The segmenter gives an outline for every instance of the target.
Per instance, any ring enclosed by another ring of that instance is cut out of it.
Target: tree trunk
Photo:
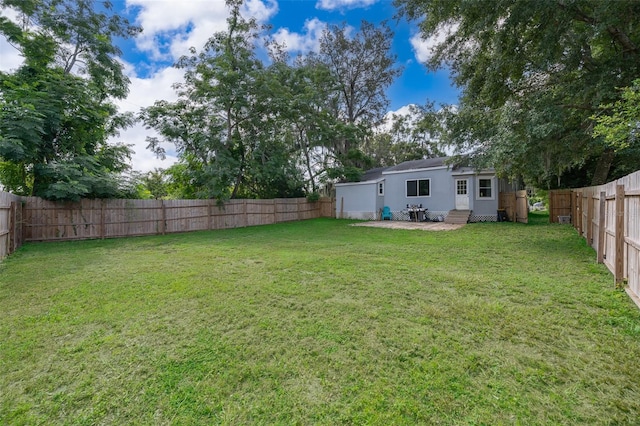
[[[598,159],[594,173],[592,179],[591,186],[595,186],[605,184],[612,164],[615,156],[615,152],[610,150],[605,150]]]

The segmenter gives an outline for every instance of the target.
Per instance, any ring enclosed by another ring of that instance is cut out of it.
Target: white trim
[[[438,166],[436,167],[431,167],[423,168],[411,169],[396,171],[383,171],[382,173],[383,175],[398,174],[406,173],[419,172],[427,170],[436,170],[449,169],[449,166]]]
[[[480,175],[476,177],[476,191],[475,189],[476,200],[481,201],[495,200],[496,186],[496,181],[495,176],[480,176]],[[485,180],[490,180],[491,184],[491,197],[480,197],[480,179]]]
[[[424,198],[431,197],[431,178],[415,178],[413,179],[406,179],[405,182],[405,198]],[[420,184],[419,186],[419,181],[423,181],[425,180],[429,182],[429,195],[420,195],[419,192]],[[410,181],[416,181],[416,189],[417,195],[413,196],[408,195],[407,192],[407,182],[409,182]]]
[[[334,186],[337,187],[347,186],[364,185],[371,185],[375,184],[381,180],[384,180],[382,179],[378,179],[380,180],[375,180],[359,182],[336,183]]]
[[[384,196],[384,189],[385,184],[384,180],[379,180],[381,181],[376,182],[376,188],[377,196]]]
[[[456,176],[454,179],[454,204],[456,209],[469,210],[471,205],[470,201],[471,197],[470,190],[470,179],[466,176],[462,177]],[[465,192],[463,195],[458,193],[459,185],[458,187],[459,182],[465,182],[464,186]],[[462,202],[459,200],[463,200]]]
[[[475,176],[484,175],[490,175],[488,176],[494,177],[496,172],[490,169],[482,169],[484,170],[478,171],[473,170],[456,172],[452,173],[452,176],[456,177],[457,176],[462,176],[477,175]]]

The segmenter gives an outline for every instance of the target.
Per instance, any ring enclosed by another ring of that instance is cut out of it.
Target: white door
[[[469,198],[468,183],[468,179],[455,179],[456,195],[455,202],[455,206],[456,210],[469,210]]]

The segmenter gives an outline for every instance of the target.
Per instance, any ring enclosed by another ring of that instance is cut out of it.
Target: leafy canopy
[[[260,61],[256,46],[262,33],[254,21],[244,19],[240,12],[241,1],[227,1],[231,11],[227,30],[213,35],[201,50],[192,49],[175,65],[185,70],[184,82],[175,86],[179,99],[175,102],[159,101],[141,112],[141,117],[148,127],[156,129],[162,138],[149,138],[149,148],[163,156],[162,142],[175,144],[182,166],[188,172],[190,189],[182,187],[182,193],[221,199],[239,197],[268,198],[298,196],[317,192],[323,182],[332,179],[358,180],[362,169],[371,165],[371,160],[363,151],[364,142],[370,134],[371,126],[382,119],[388,105],[385,90],[399,73],[390,50],[392,33],[386,23],[377,27],[364,21],[359,31],[350,37],[345,26],[328,26],[323,33],[319,52],[292,60],[282,47],[269,40],[270,63]]]
[[[117,58],[119,52],[113,43],[113,38],[134,36],[141,30],[112,12],[112,5],[108,2],[101,3],[85,0],[1,0],[0,6],[17,9],[21,19],[17,23],[0,16],[0,32],[24,57],[24,64],[16,71],[0,74],[0,177],[5,188],[19,194],[40,196],[49,199],[76,200],[82,197],[101,197],[124,196],[128,191],[126,182],[120,174],[128,168],[126,161],[130,155],[130,147],[120,144],[112,145],[106,141],[132,122],[132,116],[118,114],[112,99],[126,97],[128,81]]]
[[[640,2],[625,0],[606,2],[598,0],[556,0],[534,1],[509,0],[483,1],[451,0],[394,0],[402,14],[419,21],[423,38],[431,40],[434,46],[427,64],[431,68],[447,67],[451,70],[454,82],[463,90],[459,106],[448,110],[446,141],[456,146],[459,154],[471,154],[476,164],[494,166],[502,175],[523,176],[530,182],[545,187],[563,185],[563,179],[580,169],[583,184],[597,184],[616,175],[616,164],[626,153],[615,151],[600,137],[592,138],[593,122],[591,118],[600,106],[616,102],[621,97],[617,87],[627,87],[640,73]]]

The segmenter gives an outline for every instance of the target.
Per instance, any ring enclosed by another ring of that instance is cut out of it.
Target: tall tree
[[[21,194],[36,195],[52,199],[77,199],[81,197],[106,197],[120,195],[127,191],[125,182],[119,176],[127,168],[126,161],[131,151],[126,145],[109,145],[108,138],[117,134],[119,129],[131,124],[132,117],[118,114],[112,99],[126,97],[128,82],[117,59],[119,52],[113,43],[113,38],[134,36],[141,30],[112,12],[111,4],[106,2],[102,4],[86,0],[35,0],[31,1],[3,0],[0,5],[18,10],[22,19],[17,23],[0,16],[0,33],[19,50],[24,58],[24,64],[14,73],[0,73],[0,156],[4,161],[0,166],[9,188]]]
[[[276,137],[280,87],[272,72],[256,57],[255,50],[258,29],[255,20],[245,20],[240,13],[241,0],[229,0],[230,14],[227,31],[220,32],[211,37],[199,53],[193,48],[188,56],[182,57],[176,66],[185,69],[185,82],[176,86],[179,98],[177,102],[171,103],[160,101],[142,111],[142,118],[148,126],[157,129],[164,139],[174,143],[180,155],[194,173],[198,196],[219,198],[286,196],[299,193],[300,183],[293,158],[282,140]],[[153,138],[148,141],[151,148],[162,154],[159,139]]]
[[[395,165],[405,161],[443,156],[446,154],[439,148],[440,142],[439,138],[440,130],[439,115],[433,108],[432,103],[424,106],[410,105],[407,113],[399,114],[392,114],[387,117],[388,122],[370,138],[366,140],[363,146],[364,153],[372,159],[374,167],[383,167]]]
[[[349,29],[345,24],[328,26],[321,36],[319,53],[310,55],[306,62],[311,65],[320,64],[328,69],[334,80],[336,90],[331,95],[328,109],[342,124],[329,144],[334,164],[332,175],[336,177],[357,178],[357,169],[372,165],[362,151],[362,145],[365,139],[370,136],[370,129],[382,121],[389,105],[386,90],[401,73],[401,69],[396,66],[396,57],[391,52],[393,33],[386,22],[376,25],[363,20],[359,29],[352,37]]]
[[[450,110],[447,122],[449,140],[457,145],[460,152],[472,152],[477,165],[494,165],[503,175],[522,175],[529,181],[545,187],[563,185],[563,178],[581,168],[584,184],[596,184],[615,176],[616,171],[610,169],[618,154],[599,138],[592,138],[593,122],[591,118],[601,104],[613,103],[620,95],[616,88],[629,86],[640,72],[640,3],[636,1],[554,0],[536,2],[517,0],[479,1],[449,0],[395,0],[402,13],[410,18],[419,20],[423,37],[441,41],[436,43],[428,64],[433,69],[446,66],[451,69],[454,81],[462,90],[459,108]]]

